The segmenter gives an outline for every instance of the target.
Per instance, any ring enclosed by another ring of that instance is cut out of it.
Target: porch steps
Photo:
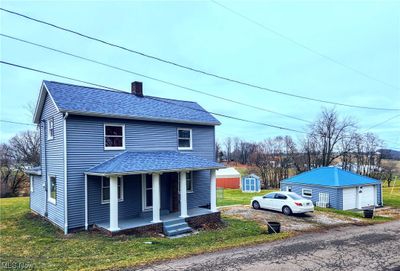
[[[184,218],[179,218],[173,220],[167,221],[163,223],[163,230],[165,235],[170,236],[175,236],[192,232],[193,230],[187,223]]]

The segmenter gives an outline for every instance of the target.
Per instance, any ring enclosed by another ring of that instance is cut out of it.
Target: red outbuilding
[[[241,180],[241,175],[235,168],[231,167],[229,168],[220,169],[216,171],[216,175],[217,187],[223,188],[238,189],[240,188]]]

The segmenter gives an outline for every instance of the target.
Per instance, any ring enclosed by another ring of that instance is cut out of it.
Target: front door
[[[178,173],[171,173],[170,176],[169,183],[170,181],[171,193],[171,212],[178,212],[179,210],[179,202],[178,183]]]

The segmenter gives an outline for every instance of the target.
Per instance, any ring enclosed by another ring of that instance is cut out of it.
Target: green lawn
[[[287,237],[289,233],[283,233],[276,235],[263,234],[264,230],[254,222],[223,217],[227,227],[215,230],[201,231],[199,234],[177,239],[171,239],[159,237],[138,237],[130,236],[108,237],[98,233],[81,232],[64,236],[62,232],[47,222],[32,216],[29,210],[29,198],[9,198],[0,200],[0,263],[2,267],[5,263],[12,264],[25,263],[32,264],[33,269],[40,270],[102,270],[135,266],[152,262],[180,257],[232,247],[270,241]],[[143,244],[147,241],[152,241],[154,244]]]
[[[384,183],[383,188],[383,202],[385,206],[391,206],[395,207],[400,208],[400,181],[399,179],[396,183],[396,185],[394,188],[390,187],[389,186],[388,188],[386,183]]]
[[[239,189],[224,189],[223,192],[223,196],[221,191],[218,191],[217,201],[217,205],[219,206],[234,205],[236,204],[249,205],[252,197],[257,196],[264,195],[267,193],[274,191],[275,190],[262,190],[261,192],[257,193],[245,193],[243,192]]]

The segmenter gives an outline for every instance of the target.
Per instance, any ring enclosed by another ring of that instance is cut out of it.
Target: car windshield
[[[299,200],[304,199],[302,197],[295,193],[288,193],[287,195],[294,200]]]

